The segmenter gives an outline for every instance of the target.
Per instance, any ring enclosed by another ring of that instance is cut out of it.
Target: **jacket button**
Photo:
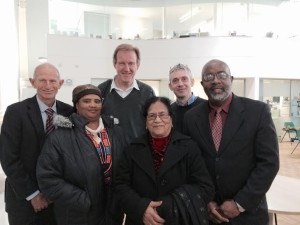
[[[168,182],[164,179],[162,179],[160,183],[161,183],[161,186],[165,186],[167,183]]]

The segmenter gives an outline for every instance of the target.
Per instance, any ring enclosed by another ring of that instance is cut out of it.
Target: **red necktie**
[[[222,109],[220,108],[215,111],[215,117],[212,126],[212,136],[214,141],[215,147],[218,152],[220,144],[220,143],[222,136],[222,122],[221,113]]]
[[[47,113],[46,128],[46,135],[49,135],[54,129],[55,128],[53,124],[53,116],[54,110],[51,108],[47,108],[49,109],[45,110],[46,115]]]

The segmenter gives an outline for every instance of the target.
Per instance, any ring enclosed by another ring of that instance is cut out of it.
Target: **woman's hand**
[[[162,203],[162,201],[157,202],[153,201],[151,201],[146,210],[143,217],[143,221],[144,225],[161,225],[165,223],[165,220],[158,215],[156,208],[159,207]]]
[[[224,201],[220,207],[220,208],[225,216],[228,218],[233,218],[237,217],[240,213],[236,204],[234,201],[235,200],[228,200]]]
[[[218,205],[217,204],[216,202],[210,202],[208,205],[209,220],[216,224],[219,224],[223,222],[229,222],[228,218],[225,217],[225,216]]]

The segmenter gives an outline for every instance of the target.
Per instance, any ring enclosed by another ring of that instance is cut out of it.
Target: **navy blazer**
[[[209,106],[207,102],[202,103],[186,113],[184,120],[184,129],[186,134],[191,136],[198,144],[201,150],[209,172],[215,185],[216,190],[215,201],[220,204],[227,199],[233,199],[247,210],[242,213],[236,218],[231,220],[231,224],[266,224],[268,220],[267,204],[265,195],[272,183],[279,169],[279,156],[277,135],[269,108],[265,103],[234,95],[230,106],[227,119],[224,128],[219,150],[216,152],[211,132],[209,118]]]
[[[34,211],[29,201],[25,199],[39,189],[36,178],[36,166],[37,160],[45,140],[45,132],[40,109],[35,95],[34,97],[26,99],[8,106],[4,116],[1,132],[2,155],[1,161],[2,167],[7,177],[5,184],[5,194],[6,212],[18,210],[31,212]],[[68,117],[73,111],[73,107],[60,101],[56,101],[57,113]]]

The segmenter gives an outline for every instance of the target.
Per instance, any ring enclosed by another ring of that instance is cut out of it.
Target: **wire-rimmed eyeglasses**
[[[147,115],[147,119],[148,121],[152,121],[156,120],[157,116],[158,117],[162,120],[165,120],[169,118],[171,116],[167,113],[164,112],[160,113],[151,113]]]
[[[214,74],[210,73],[206,74],[204,74],[202,80],[208,82],[206,81],[211,81],[215,79],[216,76],[217,78],[217,79],[221,80],[225,80],[231,75],[229,75],[225,72],[221,71],[223,72],[221,72]]]

